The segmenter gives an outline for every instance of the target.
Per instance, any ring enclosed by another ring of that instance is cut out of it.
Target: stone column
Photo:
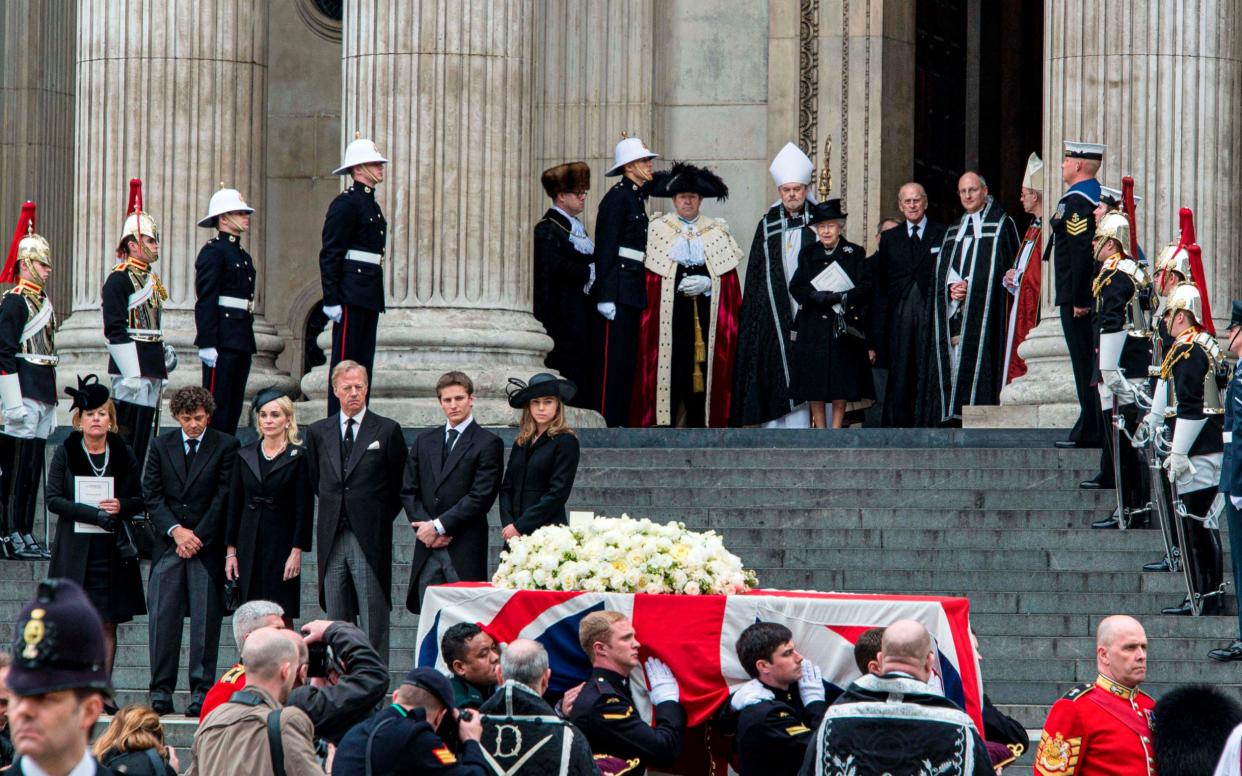
[[[516,417],[503,398],[507,379],[539,372],[552,342],[532,315],[531,240],[532,163],[531,116],[531,57],[534,0],[347,0],[344,13],[342,147],[358,131],[374,139],[392,163],[377,193],[390,225],[384,269],[388,311],[380,319],[371,406],[405,423],[430,424],[443,421],[434,392],[435,380],[444,372],[456,368],[470,374],[476,385],[475,418],[484,424],[512,424]],[[301,387],[317,404],[327,396],[327,366],[305,375]]]
[[[105,372],[107,359],[99,309],[101,284],[115,261],[114,251],[124,217],[129,177],[143,178],[145,206],[161,226],[161,257],[155,268],[170,292],[163,321],[166,338],[177,348],[181,363],[171,377],[172,385],[198,384],[202,374],[193,344],[194,262],[199,249],[214,233],[195,225],[221,181],[238,189],[257,209],[243,242],[259,266],[255,326],[259,348],[250,377],[251,388],[277,383],[293,389],[297,382],[276,372],[274,359],[284,344],[263,316],[267,31],[268,4],[243,0],[167,0],[155,4],[138,0],[80,0],[78,22],[77,125],[76,131],[73,313],[63,324],[58,342],[62,353],[62,383],[74,372]]]
[[[0,4],[0,171],[0,232],[5,252],[23,201],[32,200],[38,204],[38,231],[50,241],[56,266],[49,293],[62,316],[70,307],[70,284],[72,276],[72,201],[74,53],[75,0],[6,0]]]
[[[1236,187],[1242,168],[1242,133],[1233,120],[1242,102],[1242,39],[1238,25],[1221,23],[1242,11],[1240,0],[1211,0],[1191,6],[1150,0],[1124,3],[1083,4],[1066,0],[1045,2],[1045,73],[1044,148],[1047,165],[1045,206],[1050,216],[1063,190],[1057,171],[1064,139],[1102,142],[1108,145],[1100,180],[1118,189],[1123,175],[1133,175],[1139,195],[1145,197],[1137,212],[1140,242],[1150,260],[1163,245],[1177,238],[1178,210],[1182,205],[1194,209],[1217,330],[1227,324],[1230,300],[1238,291],[1242,263],[1237,260],[1242,243]],[[1044,320],[1019,351],[1032,367],[1027,375],[1007,387],[1001,398],[1005,405],[1039,405],[1026,413],[1042,426],[1068,426],[1076,415],[1073,382],[1055,308],[1045,305]],[[1046,266],[1046,289],[1052,285],[1052,269]]]

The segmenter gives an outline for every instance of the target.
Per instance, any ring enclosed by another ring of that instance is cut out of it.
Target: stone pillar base
[[[1027,362],[1028,372],[1002,389],[1000,407],[963,407],[963,427],[978,428],[1072,428],[1079,414],[1072,369],[1056,309],[1044,311],[1040,322],[1019,347],[1018,353]]]
[[[530,312],[510,310],[473,308],[418,307],[392,309],[380,316],[370,407],[406,426],[432,426],[445,422],[435,394],[435,384],[443,373],[454,370],[463,371],[475,384],[474,419],[485,426],[516,426],[520,414],[508,406],[505,390],[509,378],[528,380],[534,373],[550,371],[542,362],[553,343]],[[325,417],[329,378],[329,365],[321,365],[302,378],[302,391],[310,398],[309,407],[299,406],[299,420]],[[574,427],[602,427],[605,423],[598,413],[567,407],[567,421]],[[331,323],[316,341],[326,353],[331,348]]]

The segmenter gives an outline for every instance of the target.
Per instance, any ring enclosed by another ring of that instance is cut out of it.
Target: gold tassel
[[[693,393],[704,393],[706,388],[704,370],[707,359],[707,350],[699,317],[697,300],[692,299],[693,307],[695,341],[693,378]]]

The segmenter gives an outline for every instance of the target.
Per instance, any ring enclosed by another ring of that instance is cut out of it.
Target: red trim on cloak
[[[629,426],[644,428],[656,425],[656,411],[658,380],[658,355],[659,351],[661,291],[664,277],[645,269],[646,292],[648,303],[640,319],[636,361],[630,407]]]

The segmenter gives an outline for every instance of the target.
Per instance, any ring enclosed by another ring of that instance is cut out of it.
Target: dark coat
[[[176,524],[191,529],[204,545],[200,553],[208,568],[223,583],[223,560],[227,522],[226,510],[239,443],[235,438],[210,428],[204,432],[191,469],[186,472],[184,447],[181,428],[176,428],[159,436],[149,450],[143,482],[143,496],[152,522],[161,538],[161,553],[175,551],[175,543],[168,533]]]
[[[0,296],[0,374],[18,374],[23,398],[54,405],[58,402],[55,374],[55,367],[35,364],[16,356],[22,349],[22,332],[32,314],[24,296],[15,290],[11,290]]]
[[[877,353],[876,368],[888,368],[892,354],[916,343],[903,343],[903,331],[893,325],[892,318],[913,287],[918,286],[922,299],[927,300],[937,257],[946,227],[929,219],[924,226],[917,249],[909,238],[909,223],[904,221],[901,225],[883,232],[873,261],[874,299],[868,322],[869,338]],[[925,324],[920,318],[919,327]]]
[[[600,203],[595,224],[597,238],[595,242],[596,282],[591,290],[592,296],[598,303],[612,303],[637,308],[645,308],[647,303],[644,266],[642,258],[621,256],[618,249],[625,248],[645,254],[649,219],[646,211],[647,187],[636,184],[627,178],[623,178],[605,194]]]
[[[586,737],[595,755],[609,755],[623,760],[638,759],[640,764],[627,774],[642,776],[648,767],[665,767],[673,764],[680,752],[687,719],[685,711],[677,701],[666,701],[654,706],[655,725],[649,724],[635,708],[628,678],[597,667],[573,704],[570,720]]]
[[[249,254],[242,248],[238,236],[221,233],[206,243],[199,253],[195,265],[195,313],[196,335],[194,343],[197,348],[214,348],[252,354],[257,351],[253,328],[254,316],[249,310],[219,305],[219,297],[224,296],[253,301],[255,292],[255,267]]]
[[[70,578],[85,587],[90,543],[101,535],[74,532],[74,523],[79,522],[121,529],[114,518],[126,519],[143,512],[145,508],[140,489],[140,469],[130,448],[118,434],[108,433],[109,461],[107,475],[114,478],[113,493],[121,504],[120,514],[101,521],[100,509],[74,501],[74,478],[96,476],[81,445],[82,433],[74,430],[55,451],[48,471],[45,496],[48,510],[58,517],[48,576]],[[103,614],[107,621],[122,622],[147,612],[139,564],[136,560],[121,560],[113,540],[109,589],[114,611]]]
[[[580,400],[595,394],[589,384],[590,364],[593,356],[592,325],[596,323],[595,305],[583,290],[590,278],[589,266],[593,260],[593,255],[580,253],[570,240],[571,224],[563,214],[550,208],[534,229],[534,287],[533,312],[555,344],[546,359],[546,365],[575,382],[579,389],[577,396]]]
[[[359,628],[349,623],[335,622],[324,631],[324,640],[345,668],[336,683],[322,686],[308,684],[295,688],[284,705],[300,708],[311,720],[317,737],[338,745],[350,729],[370,716],[388,691],[389,677],[387,666]]]
[[[349,460],[342,465],[340,414],[334,414],[313,424],[306,434],[307,454],[309,458],[312,486],[318,498],[317,551],[317,567],[320,607],[326,606],[323,591],[324,573],[338,534],[343,507],[350,526],[379,581],[385,600],[391,604],[393,522],[402,509],[401,488],[407,450],[400,424],[367,410],[355,434],[354,446]]]
[[[768,687],[774,697],[752,703],[737,711],[732,708],[732,696],[726,701],[716,721],[723,730],[734,734],[734,749],[737,755],[739,776],[774,776],[797,773],[804,759],[807,747],[812,741],[828,705],[824,700],[804,705],[796,682],[791,688],[783,689]]]
[[[493,772],[488,765],[479,742],[466,741],[460,754],[454,754],[426,719],[425,710],[421,708],[407,709],[393,704],[384,708],[349,732],[338,746],[334,760],[333,772],[366,775],[367,754],[369,750],[373,776],[421,776],[426,773],[447,776],[487,776]]]
[[[327,210],[322,233],[322,246],[319,258],[324,305],[331,306],[348,304],[379,312],[385,311],[382,265],[345,259],[347,251],[354,249],[382,255],[385,251],[387,225],[372,188],[356,181],[334,199]]]
[[[116,772],[95,762],[95,776],[117,776]],[[21,764],[23,758],[18,758],[14,763],[12,768],[5,773],[18,775],[28,773]]]
[[[544,525],[569,523],[565,506],[572,489],[580,456],[579,441],[573,433],[566,432],[553,437],[544,435],[524,445],[513,444],[500,493],[500,514],[502,527],[511,524],[523,535],[528,535]]]
[[[129,322],[129,298],[136,290],[129,270],[120,265],[122,269],[114,269],[106,278],[101,294],[101,307],[105,336],[109,344],[122,344],[134,341],[128,332]],[[141,376],[156,379],[166,379],[168,375],[165,359],[163,342],[135,341]],[[120,370],[110,355],[108,369],[109,375],[120,375]]]
[[[154,764],[148,752],[156,753],[154,749],[119,752],[114,749],[109,749],[102,758],[104,764],[119,773],[131,776],[177,776],[177,772],[165,761],[160,758],[158,767]]]
[[[447,535],[453,538],[447,549],[455,570],[462,581],[483,581],[487,579],[488,512],[496,501],[504,463],[503,442],[494,434],[473,421],[457,440],[448,459],[441,463],[445,426],[438,426],[420,434],[410,448],[404,471],[402,499],[407,519],[412,523],[439,519]],[[406,607],[416,614],[419,609],[417,582],[420,571],[431,554],[429,548],[416,540]]]
[[[1092,302],[1091,284],[1097,270],[1093,255],[1093,243],[1095,232],[1094,210],[1099,201],[1100,185],[1094,178],[1071,186],[1058,202],[1056,210],[1049,220],[1052,236],[1050,246],[1054,275],[1055,305],[1062,306],[1090,307]]]
[[[242,602],[262,598],[276,601],[284,608],[286,617],[299,618],[301,577],[282,581],[284,565],[294,545],[306,552],[311,551],[314,511],[314,494],[311,488],[308,459],[304,446],[290,444],[270,465],[267,477],[263,477],[259,459],[260,440],[240,447],[234,468],[229,502],[226,545],[237,548]]]

